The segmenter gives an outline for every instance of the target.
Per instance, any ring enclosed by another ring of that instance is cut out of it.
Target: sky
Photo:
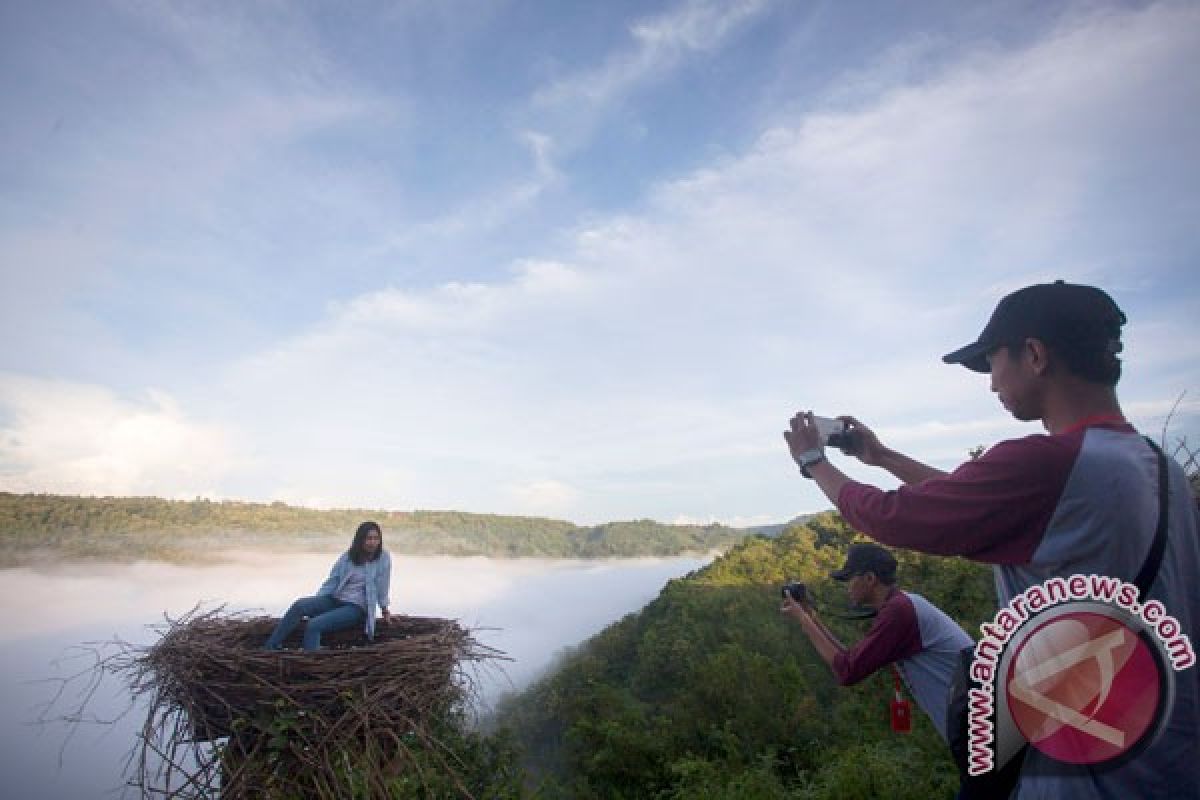
[[[513,0],[408,0],[394,3],[62,1],[0,4],[0,400],[0,491],[280,501],[321,508],[440,509],[556,517],[584,524],[634,518],[743,525],[774,523],[830,505],[790,462],[781,434],[794,411],[856,415],[891,445],[938,467],[953,468],[974,446],[1041,431],[1007,417],[981,375],[940,363],[941,355],[975,339],[999,298],[1020,286],[1059,278],[1103,286],[1127,313],[1121,402],[1143,432],[1200,445],[1200,3],[1190,2],[815,2],[779,0],[572,3]],[[842,459],[851,476],[891,487],[888,475]]]

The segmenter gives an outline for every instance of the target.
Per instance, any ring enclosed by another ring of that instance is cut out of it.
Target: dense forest
[[[392,552],[417,555],[578,558],[664,556],[723,550],[745,537],[748,532],[719,525],[698,526],[666,525],[649,520],[614,522],[588,527],[552,519],[445,511],[313,510],[279,503],[217,502],[204,499],[176,501],[150,497],[82,497],[0,492],[0,567],[13,567],[52,557],[56,559],[124,561],[150,559],[169,561],[199,561],[224,548],[288,548],[343,547],[359,523],[372,518],[383,526],[387,546]]]
[[[779,538],[751,537],[707,567],[668,584],[648,607],[619,621],[566,656],[553,671],[523,693],[503,700],[496,716],[497,735],[522,757],[528,795],[546,798],[823,798],[950,798],[957,787],[957,776],[945,746],[924,714],[915,711],[912,734],[892,733],[887,714],[892,688],[889,675],[876,675],[854,687],[839,687],[798,626],[778,613],[780,585],[791,578],[807,582],[817,597],[824,621],[848,645],[862,636],[870,622],[837,617],[846,607],[845,587],[828,579],[856,535],[832,512],[791,526]],[[900,552],[899,585],[928,597],[974,634],[980,622],[994,613],[990,571],[971,562]]]

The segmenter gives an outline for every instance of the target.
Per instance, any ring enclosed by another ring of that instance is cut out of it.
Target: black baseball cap
[[[871,543],[858,543],[851,546],[848,551],[846,562],[842,568],[831,573],[832,578],[839,581],[846,581],[855,575],[870,572],[886,582],[890,582],[894,578],[897,566],[897,561],[888,550],[879,545]]]
[[[1040,339],[1048,344],[1095,341],[1099,348],[1119,339],[1121,326],[1127,321],[1125,315],[1106,292],[1094,287],[1069,283],[1059,280],[1052,283],[1029,286],[1009,294],[1000,301],[983,331],[976,341],[944,356],[943,361],[948,364],[961,364],[975,372],[990,373],[987,355],[999,346],[1019,343],[1030,337]]]

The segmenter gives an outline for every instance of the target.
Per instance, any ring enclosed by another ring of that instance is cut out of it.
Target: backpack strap
[[[1142,567],[1134,581],[1134,585],[1138,588],[1140,596],[1144,598],[1147,594],[1158,573],[1165,550],[1168,526],[1169,478],[1166,455],[1159,446],[1148,437],[1143,437],[1157,455],[1159,480],[1159,512],[1157,528],[1150,550]]]

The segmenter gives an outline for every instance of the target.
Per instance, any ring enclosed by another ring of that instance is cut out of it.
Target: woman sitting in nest
[[[322,634],[365,624],[365,632],[370,639],[374,637],[376,607],[380,608],[385,625],[391,620],[388,609],[391,564],[389,554],[383,549],[381,528],[376,522],[367,521],[358,527],[349,550],[341,555],[334,564],[329,576],[315,596],[301,598],[295,601],[277,625],[264,646],[269,650],[279,650],[286,638],[304,618],[308,618],[302,644],[306,651],[319,650]]]

